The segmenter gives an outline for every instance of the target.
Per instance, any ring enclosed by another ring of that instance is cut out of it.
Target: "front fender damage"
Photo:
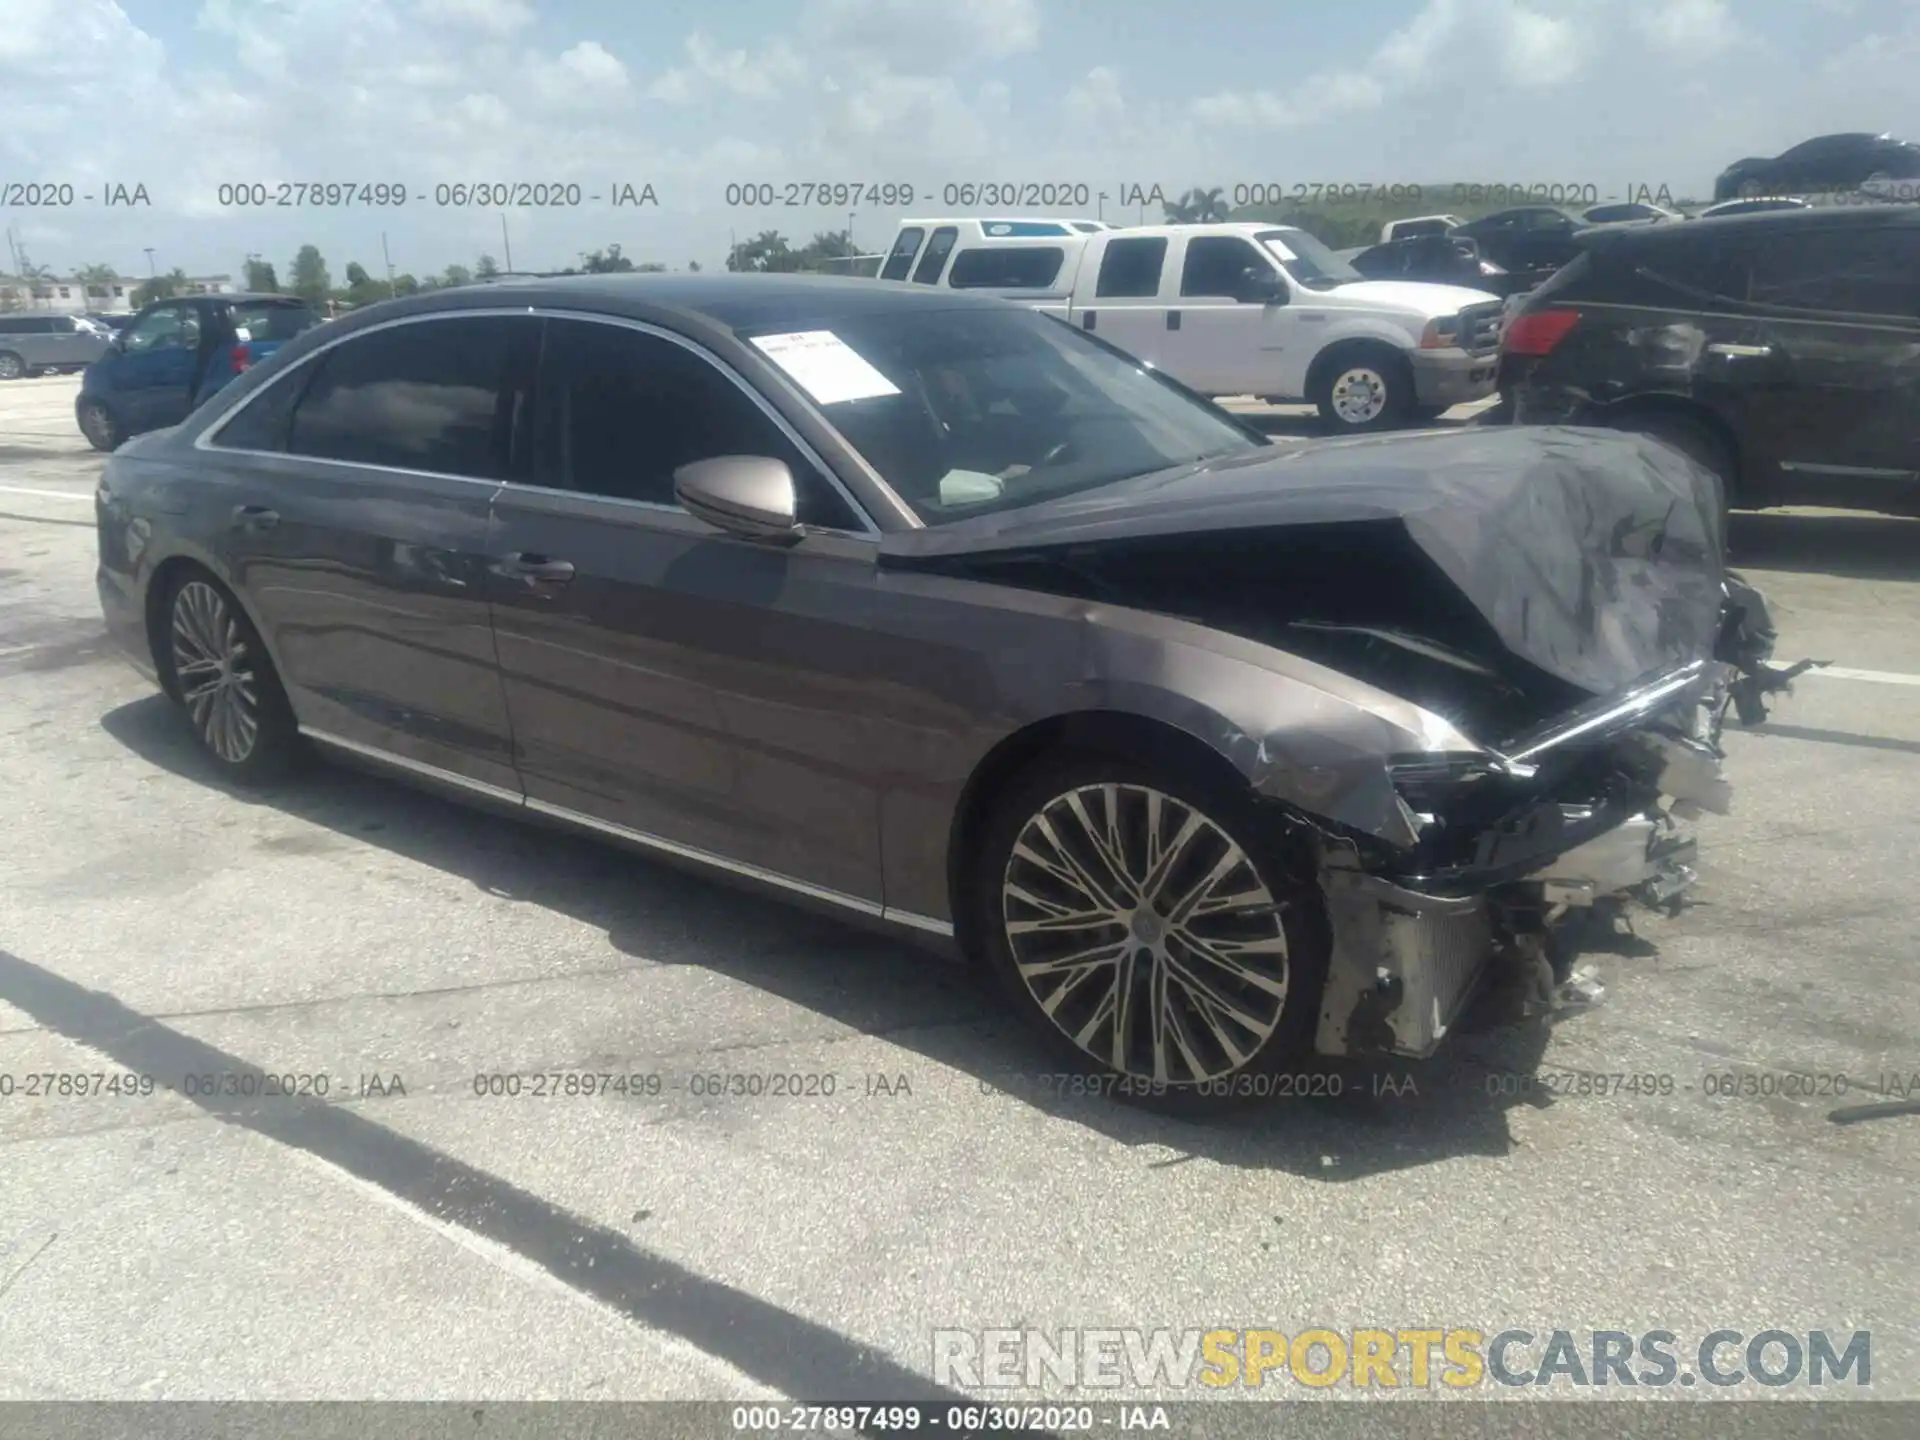
[[[1605,993],[1590,972],[1576,969],[1564,936],[1583,920],[1615,918],[1636,904],[1676,914],[1696,878],[1692,821],[1731,810],[1732,788],[1723,773],[1722,724],[1730,707],[1748,722],[1741,695],[1777,694],[1812,662],[1778,671],[1767,665],[1773,638],[1769,626],[1762,640],[1746,629],[1718,653],[1729,656],[1684,667],[1490,752],[1506,769],[1492,768],[1521,798],[1510,807],[1462,806],[1455,813],[1493,817],[1479,832],[1438,843],[1430,833],[1408,848],[1383,848],[1336,826],[1316,827],[1316,838],[1332,946],[1316,1036],[1321,1053],[1351,1057],[1429,1057],[1478,996],[1497,986],[1515,1000],[1506,1017],[1556,1016],[1596,1004]],[[1764,619],[1764,601],[1741,581],[1729,580],[1730,633],[1738,629],[1738,602]],[[1440,822],[1431,794],[1408,806],[1418,822]]]

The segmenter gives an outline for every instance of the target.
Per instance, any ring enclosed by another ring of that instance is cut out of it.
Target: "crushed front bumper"
[[[1731,799],[1714,736],[1737,672],[1733,665],[1703,661],[1660,677],[1622,696],[1595,702],[1506,747],[1495,757],[1513,776],[1526,777],[1568,748],[1600,753],[1634,777],[1624,792],[1645,802],[1618,801],[1609,808],[1544,795],[1503,833],[1480,837],[1478,866],[1425,876],[1387,875],[1371,870],[1355,848],[1323,845],[1321,880],[1333,945],[1315,1047],[1329,1056],[1430,1056],[1478,992],[1508,961],[1548,1009],[1560,981],[1547,958],[1546,936],[1569,912],[1627,899],[1671,910],[1694,882],[1694,842],[1679,822],[1728,810]]]

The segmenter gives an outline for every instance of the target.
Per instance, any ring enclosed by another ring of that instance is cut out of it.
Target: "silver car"
[[[85,317],[63,314],[0,314],[0,380],[16,380],[42,371],[83,369],[107,350],[112,332]]]

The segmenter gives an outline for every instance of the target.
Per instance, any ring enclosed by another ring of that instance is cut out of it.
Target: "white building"
[[[37,277],[31,280],[0,273],[0,311],[30,310],[53,313],[122,312],[134,309],[133,296],[143,282],[138,277],[117,277],[109,282],[84,282],[75,277]],[[183,294],[232,294],[236,289],[230,275],[189,277]]]

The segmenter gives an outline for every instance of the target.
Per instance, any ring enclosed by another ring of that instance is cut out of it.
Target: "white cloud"
[[[986,59],[1002,59],[1036,48],[1042,36],[1038,0],[959,0],[955,4],[929,3],[925,0],[811,0],[803,27],[828,53],[873,56],[902,71]]]
[[[629,77],[626,65],[597,41],[584,41],[563,52],[553,62],[535,60],[532,67],[533,83],[543,101],[560,107],[604,106],[623,97],[629,89]]]
[[[1741,32],[1724,0],[1663,0],[1635,11],[1631,20],[1637,32],[1657,49],[1688,55],[1710,55],[1725,50],[1741,39]]]
[[[1062,102],[1069,119],[1077,124],[1091,128],[1112,124],[1127,112],[1119,74],[1108,66],[1096,66],[1069,90]]]
[[[532,7],[523,0],[418,0],[419,14],[430,22],[467,26],[484,33],[498,37],[509,36],[531,24],[535,17]]]
[[[1503,57],[1505,76],[1511,83],[1527,88],[1564,85],[1582,71],[1587,54],[1579,27],[1569,19],[1553,17],[1516,7],[1504,38]]]
[[[722,50],[698,31],[684,42],[689,64],[665,71],[648,87],[647,97],[670,104],[688,105],[716,94],[761,101],[775,99],[805,73],[806,67],[794,49],[782,40],[753,55],[744,49]]]

